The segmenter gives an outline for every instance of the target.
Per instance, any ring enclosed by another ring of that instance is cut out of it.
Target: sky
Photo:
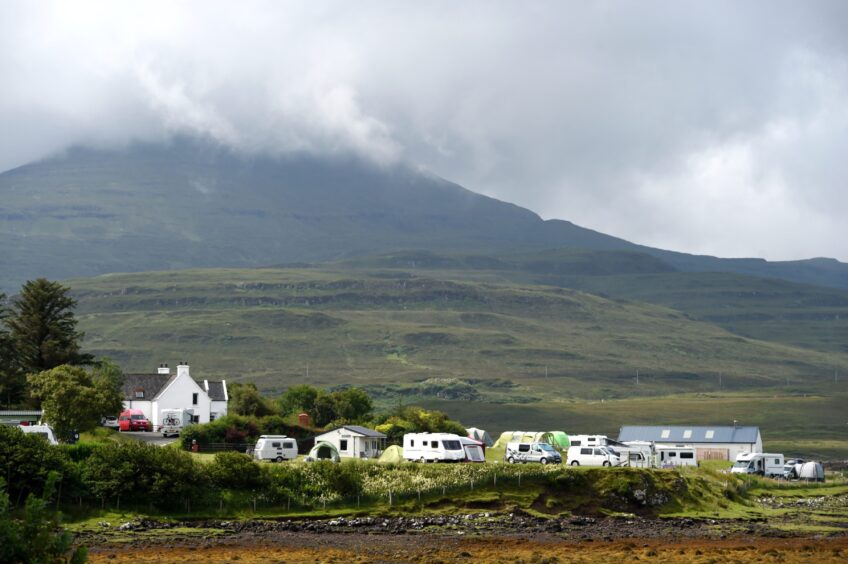
[[[527,207],[547,219],[558,218],[649,246],[720,256],[756,256],[778,260],[826,256],[848,261],[848,2],[710,1],[359,2],[81,1],[6,1],[0,3],[0,170],[9,169],[75,145],[111,147],[183,134],[204,135],[245,152],[338,154],[351,152],[382,166],[406,162],[454,181],[472,190]]]

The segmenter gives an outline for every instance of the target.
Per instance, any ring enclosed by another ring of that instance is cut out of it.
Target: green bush
[[[70,485],[77,474],[69,456],[66,451],[56,446],[52,446],[41,437],[34,434],[26,434],[16,427],[0,425],[0,475],[7,480],[9,496],[17,506],[30,492],[38,496],[42,495],[50,472],[54,472]]]
[[[263,467],[256,463],[247,455],[233,451],[216,453],[214,462],[207,465],[204,469],[212,484],[220,488],[238,490],[257,490],[263,487],[266,482]]]

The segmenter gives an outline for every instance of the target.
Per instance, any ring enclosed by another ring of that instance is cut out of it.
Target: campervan
[[[744,452],[738,454],[735,463],[731,469],[731,473],[757,474],[769,477],[783,477],[784,473],[784,458],[783,454],[760,453],[752,453]]]
[[[549,463],[558,464],[562,464],[562,458],[560,454],[554,447],[547,443],[536,442],[530,443],[511,442],[507,444],[504,456],[505,460],[511,464],[519,463],[536,462],[544,465]]]
[[[119,431],[153,431],[152,425],[145,415],[143,411],[138,409],[129,409],[122,412],[121,413],[118,420],[119,426]]]
[[[584,447],[589,446],[595,447],[596,446],[603,446],[607,445],[609,440],[607,436],[603,435],[569,435],[570,446],[580,446]]]
[[[160,413],[160,421],[162,422],[160,429],[163,437],[168,437],[169,435],[178,436],[183,428],[192,422],[193,415],[191,411],[180,409],[163,409]]]
[[[616,452],[608,447],[604,446],[586,447],[588,446],[572,446],[568,448],[567,457],[568,464],[572,466],[619,466],[621,463],[621,458]]]
[[[22,425],[17,427],[27,434],[32,434],[40,436],[47,440],[49,444],[57,446],[58,442],[52,429],[49,425],[41,425]]]
[[[298,452],[296,439],[283,435],[261,435],[258,440],[254,448],[253,457],[258,460],[268,460],[280,462],[297,458]]]
[[[425,462],[458,462],[466,460],[466,454],[460,436],[448,433],[410,433],[403,436],[403,455],[406,460]]]
[[[642,445],[626,445],[611,447],[606,447],[619,454],[622,461],[620,465],[624,466],[644,468],[652,468],[658,466],[655,453],[650,443]]]
[[[680,466],[697,466],[696,452],[694,446],[677,444],[673,445],[667,444],[656,444],[654,448],[657,456],[659,466],[663,468],[668,468]]]

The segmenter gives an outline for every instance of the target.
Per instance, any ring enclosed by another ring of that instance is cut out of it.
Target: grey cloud
[[[0,96],[0,168],[9,168],[74,143],[108,145],[184,132],[201,133],[248,151],[354,152],[381,163],[408,160],[478,191],[524,205],[546,217],[558,217],[639,242],[674,249],[731,256],[760,255],[778,259],[825,255],[848,259],[845,222],[837,215],[846,209],[848,74],[846,67],[848,5],[842,2],[763,2],[435,3],[404,4],[327,2],[65,3],[4,3],[0,9],[0,74],[7,85]]]

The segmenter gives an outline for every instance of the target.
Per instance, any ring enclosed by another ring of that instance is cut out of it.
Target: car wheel
[[[282,456],[277,456],[275,460],[279,463],[283,462],[283,460],[284,460]]]
[[[543,465],[547,465],[548,463],[548,459],[546,458],[541,458],[540,463]]]
[[[580,464],[577,460],[571,462],[571,466],[579,466]]]
[[[609,461],[604,461],[603,464],[604,467],[608,467],[612,465],[611,464]]]
[[[508,458],[508,463],[511,464],[515,464],[515,460],[512,456]]]

